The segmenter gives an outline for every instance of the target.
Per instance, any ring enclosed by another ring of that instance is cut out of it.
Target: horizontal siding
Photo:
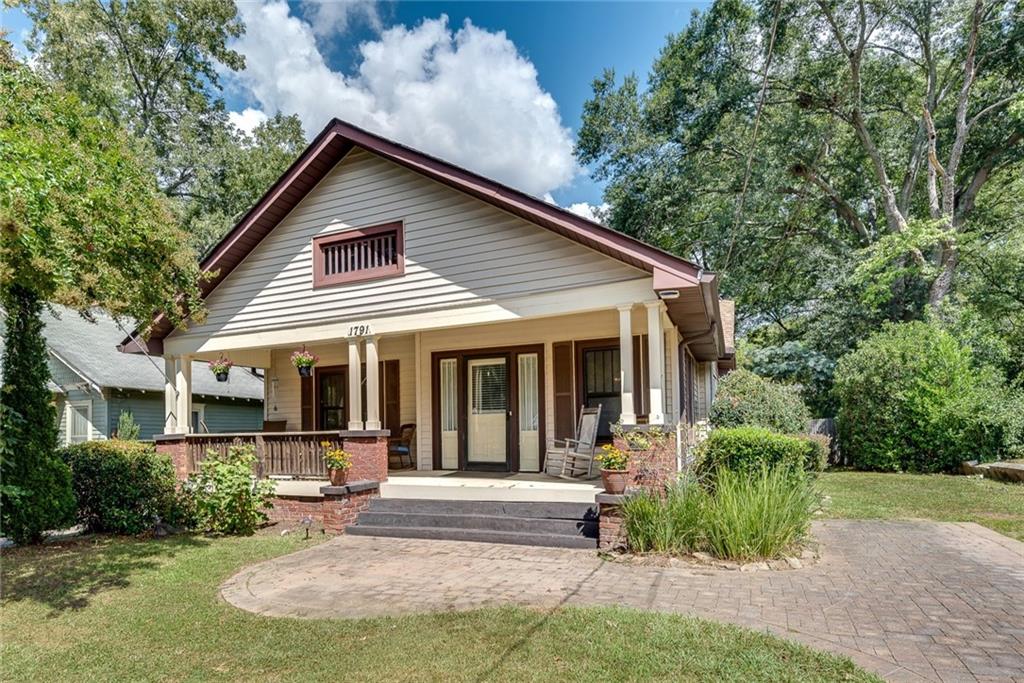
[[[258,401],[214,402],[193,396],[193,402],[205,405],[204,420],[210,432],[242,432],[257,431],[262,428],[263,412],[262,406]],[[155,394],[142,395],[129,394],[112,398],[110,402],[109,419],[109,434],[116,429],[121,411],[125,410],[131,412],[134,420],[140,427],[139,439],[148,440],[164,432],[164,398]]]
[[[150,440],[153,436],[164,432],[164,404],[162,396],[158,397],[154,396],[150,398],[136,397],[138,398],[117,397],[110,400],[109,433],[114,433],[117,427],[121,411],[131,412],[134,422],[140,426],[139,439]]]
[[[204,419],[208,430],[212,433],[248,432],[262,430],[263,410],[261,405],[255,402],[245,403],[207,403],[205,405],[205,414]]]
[[[59,443],[64,444],[67,440],[67,402],[90,402],[92,406],[92,420],[91,439],[104,439],[108,437],[107,425],[108,421],[108,403],[102,396],[80,389],[68,389],[65,394],[57,398],[55,402],[59,432]]]
[[[369,153],[355,150],[339,163],[207,298],[208,319],[189,333],[248,332],[284,325],[367,318],[472,304],[544,292],[637,279],[639,271]],[[406,272],[403,276],[348,284],[312,290],[312,237],[350,227],[360,227],[398,220],[405,223]]]

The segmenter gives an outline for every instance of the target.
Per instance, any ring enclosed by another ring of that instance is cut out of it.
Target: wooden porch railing
[[[335,447],[341,447],[341,438],[338,431],[306,431],[302,432],[190,434],[186,438],[189,474],[198,470],[200,464],[211,450],[219,454],[225,454],[232,445],[254,444],[257,459],[255,475],[260,477],[275,475],[314,478],[327,478],[327,471],[322,459],[325,449],[322,444],[326,442]]]

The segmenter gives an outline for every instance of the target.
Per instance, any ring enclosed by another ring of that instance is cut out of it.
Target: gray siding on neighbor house
[[[59,428],[59,439],[62,444],[67,442],[67,403],[90,402],[92,407],[91,425],[91,439],[100,439],[107,438],[109,432],[106,430],[108,411],[107,402],[100,394],[76,388],[67,390],[65,394],[59,395],[55,401]]]
[[[263,414],[262,404],[254,401],[244,402],[223,402],[194,395],[193,403],[204,405],[204,420],[209,432],[236,432],[257,431],[262,428]],[[134,395],[136,394],[118,394],[111,399],[109,407],[109,425],[107,433],[112,433],[116,429],[121,410],[132,411],[134,421],[140,425],[140,439],[152,439],[153,435],[163,433],[164,418],[163,413],[164,408],[163,397],[156,394]]]

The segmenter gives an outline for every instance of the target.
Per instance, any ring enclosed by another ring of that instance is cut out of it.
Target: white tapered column
[[[192,429],[192,391],[191,387],[192,377],[192,356],[184,355],[177,358],[176,379],[177,401],[177,433],[190,433]]]
[[[164,434],[176,433],[178,425],[178,413],[176,383],[177,367],[176,358],[172,356],[164,356],[165,367],[164,374],[165,382],[165,405],[164,410],[165,416],[164,425]]]
[[[620,423],[624,425],[636,425],[636,418],[634,401],[633,338],[632,340],[631,315],[632,305],[618,307],[619,314],[620,342],[620,376],[621,408]]]
[[[663,390],[665,384],[664,341],[664,333],[662,323],[662,312],[664,304],[660,301],[645,302],[647,311],[648,333],[649,402],[648,419],[649,424],[665,424]]]
[[[361,362],[359,350],[359,340],[351,337],[348,341],[348,380],[349,384],[348,399],[349,404],[348,409],[349,416],[348,425],[349,430],[360,431],[364,429],[362,417],[363,413],[361,402],[362,393]]]
[[[379,413],[379,376],[377,342],[377,337],[373,336],[365,339],[366,373],[366,417],[365,430],[381,430],[381,423]]]

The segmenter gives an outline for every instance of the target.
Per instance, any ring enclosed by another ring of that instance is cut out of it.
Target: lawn
[[[232,608],[217,597],[219,582],[244,565],[313,544],[293,536],[261,535],[249,538],[214,539],[187,537],[148,541],[103,538],[66,545],[6,550],[3,559],[3,606],[1,611],[3,680],[339,680],[609,680],[878,681],[848,661],[766,635],[694,619],[615,609],[561,609],[551,612],[514,608],[360,621],[298,620],[260,617]]]
[[[1024,486],[975,477],[947,475],[926,475],[838,471],[824,473],[820,478],[820,490],[831,498],[825,513],[830,517],[847,518],[894,518],[976,522],[1008,536],[1024,541]]]

